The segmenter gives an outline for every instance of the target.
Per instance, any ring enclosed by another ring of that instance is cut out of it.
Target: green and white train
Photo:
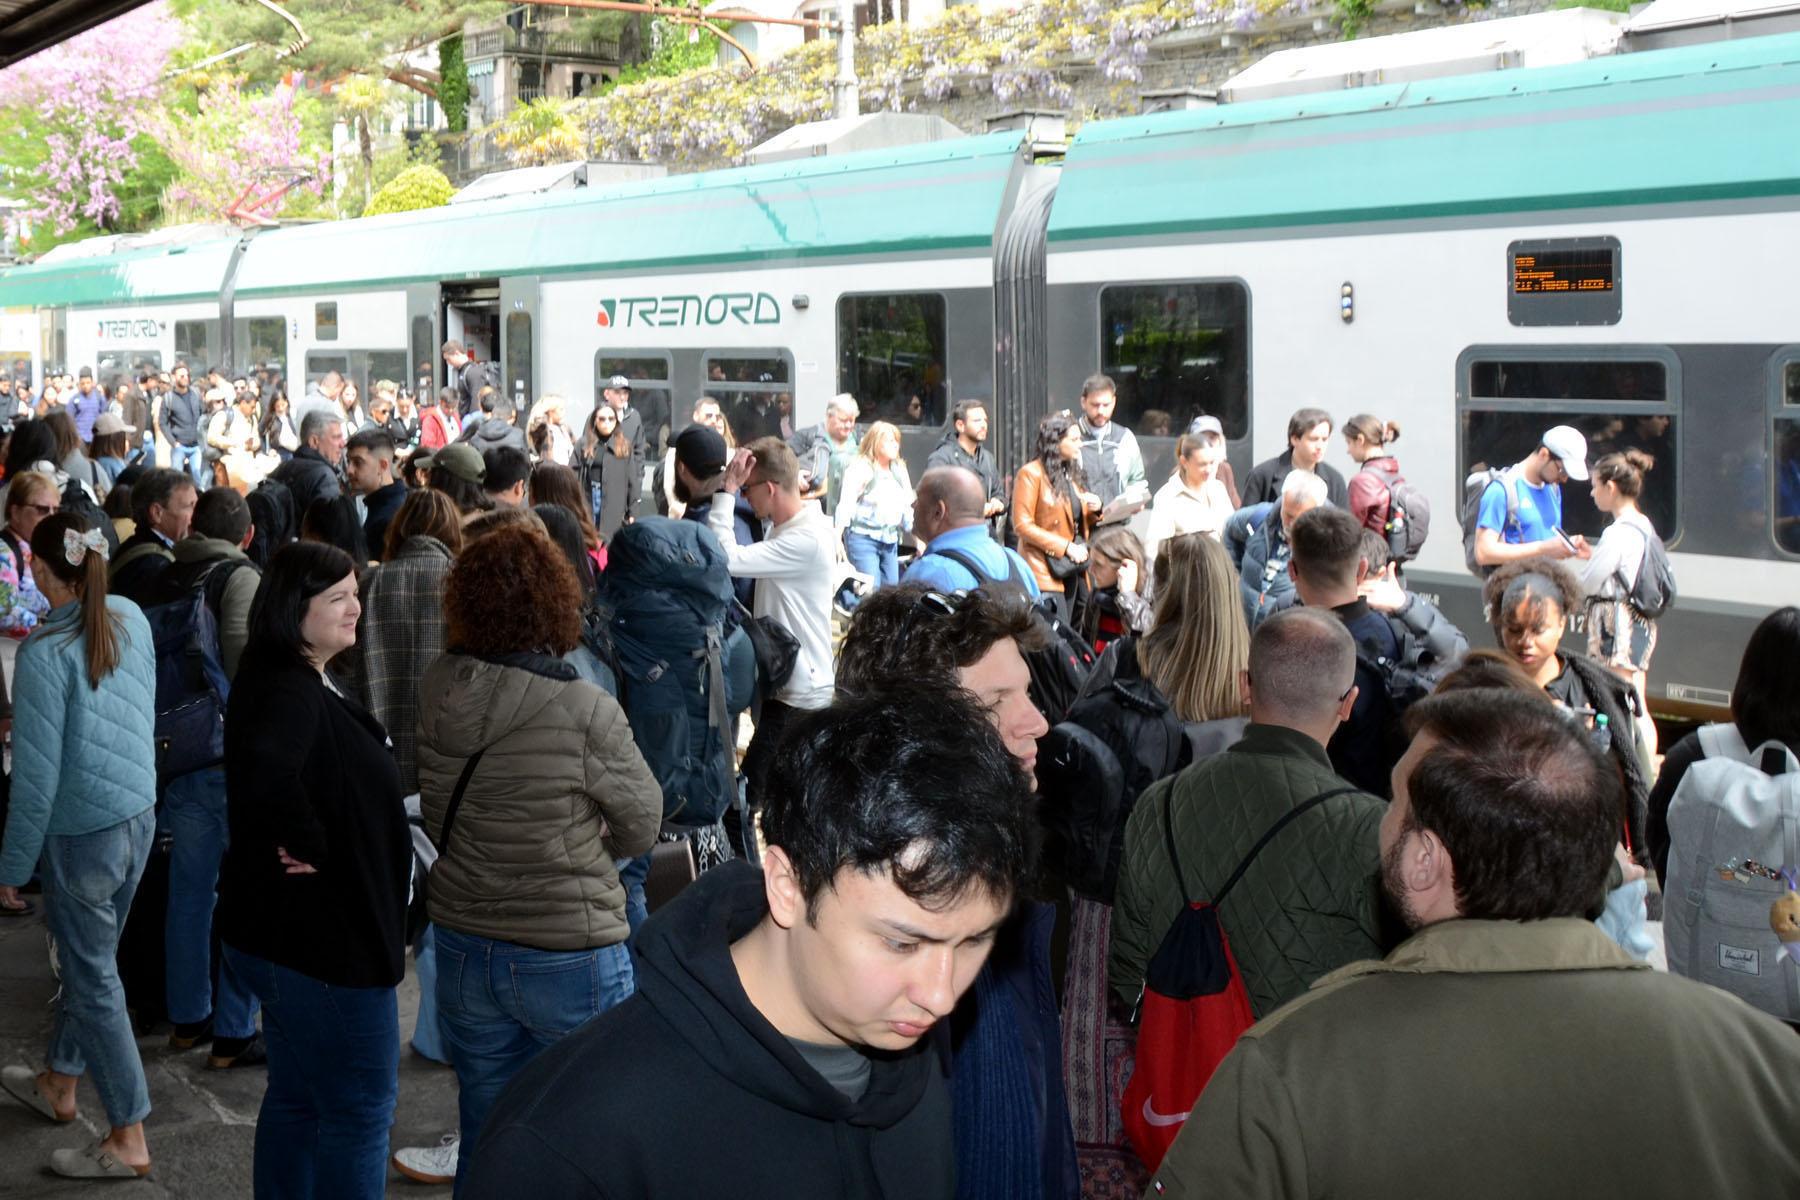
[[[1210,412],[1224,423],[1237,472],[1284,448],[1288,414],[1305,404],[1398,421],[1404,472],[1435,499],[1434,533],[1409,577],[1483,642],[1476,582],[1464,571],[1456,519],[1467,469],[1522,458],[1549,424],[1577,424],[1595,447],[1642,445],[1656,456],[1645,505],[1670,545],[1682,590],[1654,664],[1651,696],[1660,709],[1722,708],[1749,625],[1800,589],[1800,367],[1800,113],[1800,34],[1607,57],[1576,64],[1373,86],[1087,125],[1059,158],[1010,133],[526,197],[15,268],[0,275],[8,341],[26,315],[34,363],[124,372],[141,363],[272,365],[298,390],[334,368],[359,380],[441,375],[440,341],[458,335],[501,363],[507,389],[525,400],[560,392],[580,419],[609,375],[631,377],[639,406],[682,425],[695,397],[790,393],[796,425],[817,421],[829,396],[850,390],[868,412],[898,412],[917,393],[909,455],[935,443],[949,401],[989,398],[1003,467],[1022,463],[1042,413],[1073,405],[1083,377],[1104,370],[1120,383],[1119,419],[1138,429]],[[1600,522],[1584,496],[1567,491],[1567,527],[1594,535]],[[1142,436],[1154,484],[1171,468],[1173,439]]]

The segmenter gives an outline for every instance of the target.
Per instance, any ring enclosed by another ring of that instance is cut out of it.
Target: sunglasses
[[[968,598],[968,593],[962,589],[947,594],[933,591],[922,593],[916,604],[907,611],[897,635],[890,644],[885,663],[886,669],[891,671],[898,667],[901,655],[920,619],[928,617],[934,619],[956,615]]]
[[[34,511],[42,517],[46,517],[59,511],[59,505],[48,505],[32,503],[21,503],[16,507]]]

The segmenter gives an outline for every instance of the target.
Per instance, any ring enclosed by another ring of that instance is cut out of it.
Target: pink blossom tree
[[[0,161],[8,170],[10,189],[29,204],[23,216],[65,235],[86,222],[98,228],[108,228],[121,215],[119,189],[139,162],[139,148],[133,145],[151,120],[172,53],[183,38],[183,28],[158,0],[0,72]]]
[[[295,172],[309,172],[312,180],[305,185],[317,195],[329,173],[327,156],[303,146],[303,123],[294,89],[284,84],[266,92],[245,91],[236,80],[223,80],[199,94],[197,115],[175,110],[157,119],[152,130],[179,173],[164,195],[165,215],[174,218],[215,219],[251,185],[271,192]]]

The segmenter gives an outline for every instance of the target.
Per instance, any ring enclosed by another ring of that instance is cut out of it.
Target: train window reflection
[[[1469,408],[1462,413],[1463,476],[1486,467],[1504,467],[1520,461],[1536,451],[1543,432],[1556,425],[1572,425],[1587,438],[1589,467],[1608,453],[1639,450],[1652,460],[1638,504],[1666,542],[1674,543],[1678,528],[1677,419],[1672,413],[1604,413],[1534,409],[1528,411]],[[1571,482],[1562,485],[1563,525],[1566,530],[1598,538],[1608,520],[1593,505],[1590,484]]]
[[[1786,406],[1800,406],[1800,360],[1786,364],[1784,375],[1783,402]]]
[[[191,376],[201,376],[209,366],[214,365],[212,340],[211,333],[217,322],[201,320],[191,321],[176,321],[175,326],[175,357],[177,362],[189,365]]]
[[[705,355],[703,393],[719,400],[736,444],[742,445],[763,436],[783,437],[783,425],[792,426],[792,357],[785,350],[768,354],[709,353]]]
[[[937,293],[842,296],[838,304],[839,390],[855,395],[866,420],[886,420],[901,426],[943,425],[948,401],[944,368],[947,327],[945,298]]]
[[[1540,361],[1480,360],[1471,363],[1469,395],[1479,399],[1575,400],[1664,403],[1668,398],[1666,365],[1655,360],[1629,361],[1553,359]]]
[[[626,351],[609,354],[603,352],[596,355],[595,403],[605,403],[603,392],[613,377],[624,376],[631,388],[631,404],[641,414],[650,448],[659,456],[666,447],[671,433],[671,360],[667,354],[659,352]]]
[[[1144,436],[1165,436],[1180,432],[1198,415],[1218,417],[1229,439],[1241,439],[1249,434],[1249,298],[1242,283],[1221,282],[1108,287],[1100,295],[1101,370],[1116,381],[1118,403],[1113,419]],[[1071,401],[1080,381],[1066,381]]]
[[[315,304],[315,331],[316,341],[335,341],[338,336],[338,305],[334,302],[321,302]]]
[[[1800,419],[1783,419],[1775,422],[1774,466],[1776,473],[1773,531],[1776,544],[1787,553],[1800,554]],[[1790,387],[1788,403],[1795,403],[1793,391]],[[1789,367],[1789,380],[1793,379],[1793,368]]]

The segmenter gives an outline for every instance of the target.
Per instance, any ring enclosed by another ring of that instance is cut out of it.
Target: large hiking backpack
[[[1163,694],[1139,672],[1134,637],[1116,640],[1107,653],[1117,656],[1113,680],[1104,688],[1081,698],[1063,721],[1052,727],[1040,742],[1037,774],[1049,843],[1047,851],[1065,881],[1075,892],[1108,905],[1114,901],[1126,822],[1139,796],[1152,784],[1182,769],[1194,759],[1186,724],[1175,715]]]
[[[724,670],[725,613],[734,598],[725,553],[710,530],[695,522],[649,517],[621,528],[609,546],[608,569],[601,575],[596,600],[598,650],[617,677],[621,705],[629,720],[638,749],[663,790],[665,827],[690,828],[713,825],[736,798],[734,748]]]
[[[1730,991],[1762,1011],[1789,1022],[1800,1021],[1800,971],[1769,924],[1772,904],[1790,890],[1778,871],[1800,863],[1800,760],[1782,743],[1772,740],[1752,750],[1732,723],[1703,726],[1698,732],[1705,758],[1689,767],[1673,797],[1667,814],[1670,842],[1664,908],[1668,961],[1672,972]]]
[[[1476,558],[1476,545],[1480,507],[1488,488],[1496,483],[1502,484],[1506,505],[1505,531],[1518,531],[1518,501],[1512,468],[1488,468],[1470,475],[1465,479],[1461,517],[1465,563],[1469,571],[1478,577],[1487,577],[1496,567],[1479,564]]]
[[[292,490],[285,484],[272,478],[266,478],[245,496],[254,528],[252,541],[246,552],[253,563],[260,569],[265,568],[273,554],[296,537],[298,530],[298,516]]]
[[[224,716],[230,690],[222,659],[217,616],[225,582],[234,570],[247,564],[228,559],[212,561],[189,571],[188,564],[173,565],[156,580],[143,612],[151,630],[156,670],[156,699],[154,736],[159,784],[224,761]]]
[[[1048,641],[1047,647],[1024,655],[1031,679],[1029,696],[1052,725],[1062,721],[1076,701],[1097,658],[1090,644],[1057,613],[1052,602],[1043,597],[1033,602],[1014,556],[1007,554],[1008,575],[1002,580],[986,572],[974,557],[958,550],[945,548],[932,552],[957,563],[977,579],[980,588],[995,596],[1015,600],[1030,607],[1037,625]]]
[[[1172,822],[1173,790],[1169,789],[1162,812],[1165,845],[1184,906],[1148,963],[1141,997],[1134,1067],[1121,1101],[1122,1124],[1135,1152],[1153,1172],[1159,1166],[1220,1062],[1255,1021],[1246,989],[1219,917],[1219,908],[1260,852],[1297,818],[1335,796],[1357,792],[1345,786],[1317,795],[1288,811],[1264,832],[1210,901],[1196,900],[1189,893],[1178,857]]]
[[[1403,563],[1416,559],[1429,535],[1432,508],[1427,496],[1408,482],[1403,475],[1378,465],[1376,459],[1362,466],[1362,471],[1375,477],[1381,482],[1387,493],[1387,506],[1384,518],[1383,530],[1392,558]],[[1393,462],[1392,458],[1378,461]]]
[[[1645,547],[1635,581],[1626,596],[1626,601],[1638,616],[1646,620],[1654,620],[1661,617],[1674,603],[1677,593],[1676,583],[1666,547],[1659,535],[1652,531],[1644,537]]]

